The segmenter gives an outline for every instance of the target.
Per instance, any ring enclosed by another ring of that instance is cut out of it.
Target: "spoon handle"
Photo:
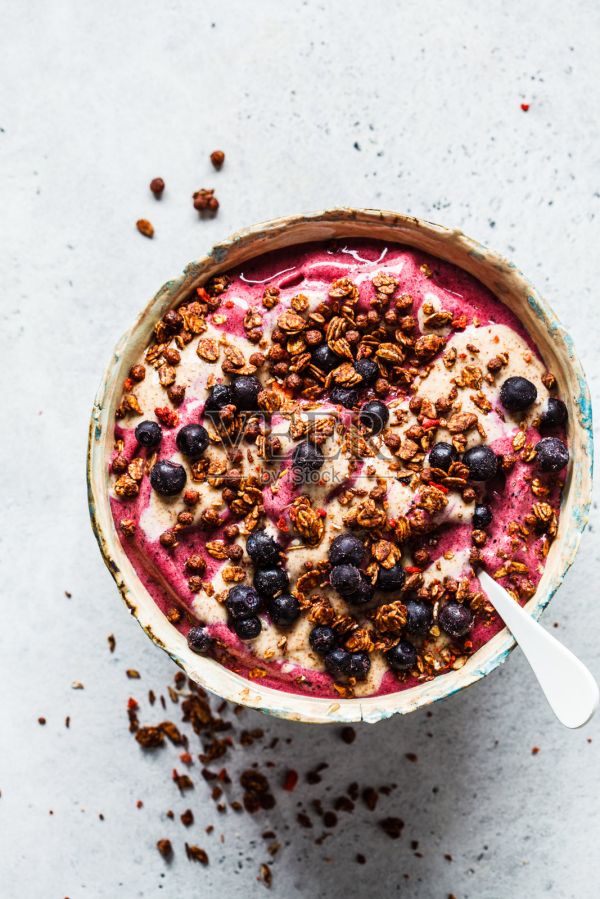
[[[576,656],[549,633],[533,618],[493,579],[486,572],[479,572],[479,580],[490,601],[504,621],[521,648],[533,671],[556,717],[568,728],[577,728],[587,723],[597,709],[600,695],[598,685],[589,670]]]

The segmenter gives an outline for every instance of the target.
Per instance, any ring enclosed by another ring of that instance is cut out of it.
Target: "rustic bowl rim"
[[[112,390],[118,389],[117,378],[123,354],[140,324],[152,314],[169,297],[171,303],[190,283],[231,267],[227,260],[232,250],[256,238],[276,240],[286,232],[308,226],[376,227],[383,226],[400,230],[396,243],[419,248],[418,237],[462,250],[469,257],[502,273],[520,292],[563,355],[579,388],[575,401],[579,415],[573,426],[582,449],[578,454],[578,488],[572,504],[568,541],[563,527],[560,561],[542,596],[537,593],[525,606],[538,619],[562,582],[575,557],[587,521],[591,498],[593,459],[592,405],[586,379],[570,338],[549,305],[511,262],[456,229],[452,229],[410,216],[384,210],[343,208],[283,217],[244,228],[214,246],[207,256],[186,266],[181,276],[164,284],[117,343],[96,395],[90,421],[87,460],[88,503],[92,526],[100,551],[127,607],[153,642],[167,653],[188,676],[214,694],[279,717],[310,723],[375,722],[397,714],[405,714],[444,698],[482,679],[506,660],[516,643],[506,628],[493,637],[459,671],[452,671],[414,688],[383,696],[332,700],[260,687],[212,660],[192,654],[179,631],[162,614],[132,568],[120,544],[107,499],[106,441],[111,438],[112,429],[108,414]],[[304,237],[284,242],[287,246],[324,238]],[[246,258],[268,252],[268,246]]]

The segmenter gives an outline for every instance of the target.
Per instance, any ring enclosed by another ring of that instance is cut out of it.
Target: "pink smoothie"
[[[159,607],[185,635],[196,624],[204,624],[214,641],[212,653],[221,663],[252,680],[282,690],[328,697],[377,695],[405,689],[459,666],[503,626],[481,594],[475,571],[480,563],[524,603],[536,590],[555,528],[564,475],[538,471],[532,449],[547,432],[564,439],[563,429],[540,432],[540,421],[553,387],[534,343],[513,314],[481,284],[459,268],[413,249],[362,240],[298,247],[266,255],[229,273],[228,286],[207,308],[203,294],[188,301],[200,303],[202,327],[189,341],[173,335],[166,341],[181,357],[171,365],[159,354],[156,368],[142,357],[146,377],[124,387],[138,399],[141,415],[130,410],[116,421],[111,480],[115,488],[126,464],[142,458],[147,464],[130,497],[113,488],[110,502],[122,544],[139,577]],[[175,439],[182,425],[203,423],[212,437],[205,459],[257,480],[263,493],[259,524],[280,542],[292,592],[303,600],[302,614],[292,629],[277,628],[264,610],[257,640],[239,640],[231,626],[224,601],[234,583],[251,584],[255,570],[245,551],[221,557],[234,546],[245,547],[249,524],[218,484],[179,453]],[[350,529],[370,547],[382,539],[397,545],[407,576],[422,575],[412,589],[432,607],[433,620],[428,634],[377,631],[377,607],[411,598],[404,587],[392,593],[377,592],[365,607],[348,607],[328,583],[327,557],[332,540]],[[240,461],[228,456],[203,408],[214,383],[229,384],[233,373],[221,367],[231,347],[243,355],[242,363],[259,379],[263,388],[277,392],[284,406],[270,418],[269,430],[279,441],[277,458],[264,462],[256,438],[239,442]],[[340,364],[356,359],[356,353],[381,362],[380,382],[360,387],[354,411],[334,402],[332,379],[314,382],[308,367],[300,368],[299,385],[288,377],[301,352],[310,353],[309,332],[326,328],[333,306],[343,322]],[[356,631],[370,634],[370,670],[364,681],[332,678],[308,642],[319,598],[337,617],[354,616],[352,630],[338,632],[341,644]],[[461,451],[483,442],[499,456],[499,475],[487,482],[440,483],[440,473],[428,477],[428,449],[436,442],[457,440]],[[334,420],[320,484],[295,485],[290,464],[294,442],[291,420],[313,410]],[[380,435],[362,434],[368,448],[359,458],[347,450],[344,435],[357,424],[356,408],[371,400],[383,401],[391,411],[388,425]],[[186,488],[200,494],[195,505],[183,501],[183,494],[163,498],[151,488],[148,466],[159,460],[172,460],[186,468]],[[453,582],[461,583],[474,620],[467,634],[455,639],[437,625],[438,610],[457,593]],[[499,402],[500,387],[508,377],[524,377],[537,387],[537,400],[523,413],[508,413]],[[177,420],[162,424],[162,441],[157,452],[139,446],[134,431],[139,422],[164,418],[156,409],[168,410]],[[399,639],[410,641],[418,652],[418,664],[404,674],[390,669],[384,652]],[[370,499],[385,515],[379,530],[346,523],[349,511]],[[296,504],[305,495],[313,524],[319,518],[324,531],[318,543],[311,543],[298,525]],[[170,366],[186,397],[176,406],[160,379]],[[493,519],[482,536],[471,521],[477,503],[488,505]],[[324,574],[309,591],[296,589],[299,578],[322,562]],[[329,295],[340,278],[351,281],[350,308],[339,313],[345,298]],[[413,356],[421,336],[432,335],[440,345],[431,355]],[[282,316],[290,311],[304,323],[280,340]],[[219,357],[211,362],[197,352],[202,341],[214,341]],[[477,416],[465,432],[452,430],[453,415]],[[422,508],[423,494],[432,489],[441,509]],[[378,355],[382,346],[401,347],[404,359]],[[409,539],[401,540],[398,521],[407,519],[412,529]],[[261,316],[257,334],[247,327],[252,310]],[[195,577],[187,562],[197,556],[205,563]],[[277,287],[277,304],[270,308],[264,292]],[[217,517],[208,529],[200,517],[209,508]],[[274,345],[288,355],[278,369]],[[175,529],[174,546],[165,545],[164,533]],[[189,514],[181,526],[177,516]]]

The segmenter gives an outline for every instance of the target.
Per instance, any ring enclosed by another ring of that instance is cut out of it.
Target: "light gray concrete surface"
[[[343,745],[336,730],[296,726],[247,712],[242,722],[282,738],[278,751],[252,748],[226,762],[233,771],[259,757],[303,772],[321,760],[331,763],[320,789],[335,797],[351,780],[374,784],[396,781],[399,788],[372,813],[340,814],[341,823],[321,847],[295,820],[296,804],[317,794],[304,783],[261,816],[217,815],[195,765],[196,790],[181,800],[168,775],[178,756],[172,746],[146,758],[128,732],[124,705],[131,694],[143,701],[142,722],[161,720],[143,700],[149,687],[163,692],[175,669],[127,616],[89,530],[83,465],[88,416],[101,373],[117,338],[160,284],[231,231],[261,219],[340,204],[382,206],[455,226],[510,256],[544,292],[570,329],[598,399],[598,318],[600,174],[600,10],[595,2],[382,2],[297,2],[89,0],[3,1],[0,92],[2,300],[2,621],[0,635],[0,896],[34,899],[264,895],[257,865],[267,859],[261,832],[272,827],[286,844],[273,862],[273,895],[284,897],[400,896],[428,899],[507,899],[514,896],[591,897],[598,894],[599,721],[579,732],[566,732],[553,720],[519,652],[486,681],[431,710],[361,729],[353,746]],[[597,507],[576,564],[544,619],[600,676]],[[222,208],[214,221],[200,222],[190,204],[191,191],[215,185]],[[387,814],[405,820],[403,838],[391,842],[376,825]],[[210,852],[207,869],[185,860],[185,838]],[[163,835],[172,838],[177,858],[167,867],[153,847]],[[189,832],[164,814],[190,806],[197,818]],[[133,222],[142,216],[153,220],[157,236],[150,242],[137,234]],[[146,186],[158,174],[168,182],[165,198],[157,205]],[[206,156],[218,146],[228,153],[224,171],[214,174]],[[139,669],[142,681],[126,680],[129,667]],[[117,636],[116,653],[108,653],[107,634]]]

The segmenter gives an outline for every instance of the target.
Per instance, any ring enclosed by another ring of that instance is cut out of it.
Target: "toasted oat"
[[[377,608],[373,618],[374,623],[378,631],[382,633],[400,634],[405,626],[407,621],[407,611],[406,607],[399,599],[393,602],[381,605]]]
[[[325,523],[324,518],[313,509],[309,498],[305,496],[300,496],[295,499],[290,508],[290,518],[295,528],[302,538],[305,543],[311,546],[315,546],[319,544],[323,538],[325,530]]]
[[[213,362],[217,361],[219,357],[219,345],[217,340],[213,338],[203,338],[199,340],[196,351],[197,355],[202,359],[206,361]]]
[[[114,488],[116,495],[122,498],[132,498],[137,496],[139,492],[139,484],[127,474],[120,476],[115,483]]]

